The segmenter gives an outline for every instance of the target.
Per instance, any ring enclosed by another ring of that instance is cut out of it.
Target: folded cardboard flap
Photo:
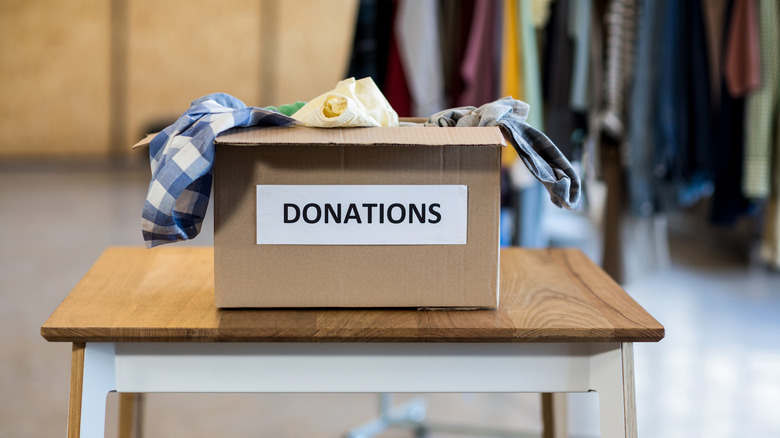
[[[499,128],[469,127],[454,128],[394,127],[327,129],[296,126],[292,127],[260,127],[234,128],[218,136],[214,143],[218,145],[249,145],[278,144],[291,145],[295,144],[324,145],[426,145],[441,146],[445,145],[460,146],[506,146],[506,142]],[[151,141],[158,133],[148,135],[131,148],[138,149],[148,147]]]
[[[400,127],[326,129],[295,126],[297,127],[235,128],[216,138],[215,145],[264,145],[268,144],[287,145],[343,145],[366,146],[389,145],[474,146],[505,146],[506,143],[499,128],[464,127],[460,128]]]
[[[149,146],[149,145],[154,137],[160,133],[150,133],[152,134],[147,134],[147,136],[143,139],[139,141],[134,145],[133,145],[131,149],[133,150],[150,147]]]

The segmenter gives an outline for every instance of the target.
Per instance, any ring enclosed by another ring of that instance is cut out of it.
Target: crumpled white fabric
[[[358,80],[351,78],[340,81],[333,90],[325,93],[312,100],[291,116],[306,126],[326,128],[345,127],[365,127],[398,126],[398,116],[372,79],[369,77]]]

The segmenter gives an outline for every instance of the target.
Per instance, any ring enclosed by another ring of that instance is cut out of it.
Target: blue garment
[[[206,211],[211,189],[214,155],[214,141],[217,135],[233,127],[264,126],[284,126],[298,123],[293,119],[273,111],[247,106],[239,100],[227,94],[218,93],[205,96],[193,101],[189,109],[172,125],[166,128],[151,141],[149,148],[152,177],[142,215],[142,228],[144,240],[149,248],[163,244],[194,238],[199,233]]]
[[[687,77],[687,63],[682,62],[683,48],[681,42],[682,6],[672,0],[661,1],[662,31],[658,34],[664,55],[655,61],[659,63],[659,78],[657,92],[657,117],[654,121],[656,144],[655,176],[664,182],[661,192],[662,207],[669,207],[675,198],[670,194],[674,181],[680,177],[680,162],[686,152],[684,147],[688,140],[687,124],[688,110],[687,105],[688,101],[682,81]]]
[[[631,93],[628,185],[631,210],[635,215],[646,216],[690,206],[711,191],[712,151],[711,122],[705,36],[700,2],[676,2],[669,0],[642,2],[634,82]]]
[[[640,21],[634,79],[630,102],[629,164],[631,171],[627,173],[630,204],[633,213],[642,216],[649,216],[657,212],[657,203],[654,178],[656,163],[655,153],[656,135],[653,122],[657,105],[659,73],[658,61],[663,54],[660,39],[663,31],[662,22],[662,7],[665,2],[643,2],[639,14]]]
[[[689,207],[702,198],[712,193],[712,169],[713,141],[712,137],[713,119],[710,82],[708,66],[706,32],[703,11],[701,2],[683,2],[683,16],[681,41],[687,42],[684,48],[681,64],[686,65],[688,77],[682,79],[682,88],[687,90],[688,104],[688,138],[683,145],[687,145],[681,164],[683,183],[678,186],[677,198],[681,207]]]

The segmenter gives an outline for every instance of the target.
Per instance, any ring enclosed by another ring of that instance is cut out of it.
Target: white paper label
[[[464,185],[257,185],[257,244],[300,245],[418,245],[467,244],[468,188]]]

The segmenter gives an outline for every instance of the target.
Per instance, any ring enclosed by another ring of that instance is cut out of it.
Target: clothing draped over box
[[[174,123],[155,136],[149,145],[149,150],[152,176],[142,214],[142,234],[148,247],[194,238],[200,231],[209,200],[213,175],[212,170],[215,157],[214,140],[218,134],[235,127],[262,126],[285,126],[296,124],[296,120],[277,112],[255,107],[249,107],[234,97],[221,93],[208,95],[193,101],[189,109]]]
[[[545,134],[529,125],[526,121],[529,111],[529,104],[520,101],[506,98],[478,107],[464,107],[445,110],[430,117],[425,126],[471,127],[496,126],[500,127],[511,144],[533,176],[539,180],[549,192],[551,201],[557,206],[573,209],[578,206],[580,194],[580,179],[569,161]]]

